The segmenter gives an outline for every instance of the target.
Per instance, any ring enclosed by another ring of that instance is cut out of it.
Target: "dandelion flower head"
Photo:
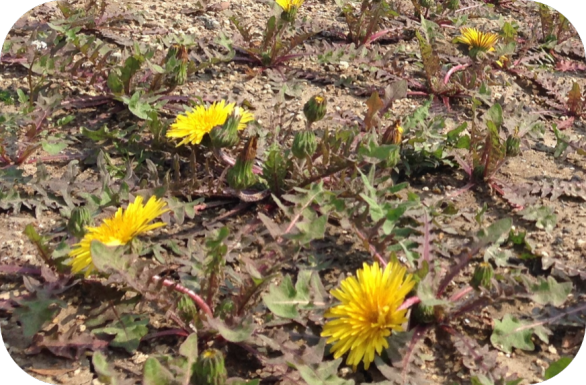
[[[342,303],[331,308],[325,313],[325,317],[329,319],[324,326],[321,336],[328,338],[327,343],[333,344],[331,351],[336,359],[349,352],[346,363],[356,369],[361,360],[366,370],[374,360],[375,353],[380,355],[383,349],[388,347],[387,337],[391,335],[391,331],[402,331],[402,324],[407,321],[406,314],[407,310],[397,310],[402,304],[406,296],[415,285],[412,275],[406,273],[406,268],[396,262],[391,262],[383,269],[376,262],[371,266],[365,263],[362,268],[357,271],[356,277],[352,276],[345,279],[341,282],[340,288],[332,290],[331,294]]]
[[[235,103],[226,104],[225,99],[219,102],[215,102],[209,106],[198,105],[194,110],[183,115],[179,115],[165,135],[170,138],[179,138],[183,139],[176,145],[178,146],[189,143],[194,144],[200,144],[205,134],[208,134],[214,127],[223,125],[230,114],[231,114],[235,107]],[[243,130],[248,122],[254,120],[254,116],[246,110],[242,110],[240,123],[237,129]]]
[[[297,9],[301,7],[305,0],[276,0],[276,2],[285,12],[289,12],[293,8]]]
[[[485,52],[490,51],[495,51],[494,46],[498,40],[498,35],[493,33],[486,33],[482,32],[475,28],[463,27],[461,30],[461,36],[457,37],[456,42],[468,45],[470,50],[474,50],[474,49]]]
[[[92,260],[90,248],[93,240],[99,241],[108,246],[119,246],[127,244],[137,236],[145,233],[151,230],[164,226],[164,222],[149,223],[169,210],[165,208],[167,203],[155,197],[151,197],[145,205],[143,205],[143,197],[137,196],[133,203],[129,204],[126,210],[119,208],[113,217],[104,220],[100,226],[96,227],[87,227],[87,232],[80,242],[74,245],[69,255],[72,259],[71,264],[73,273],[76,274],[82,272],[87,276],[91,274],[95,269]]]

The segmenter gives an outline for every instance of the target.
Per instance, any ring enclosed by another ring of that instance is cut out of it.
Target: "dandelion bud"
[[[292,147],[292,152],[295,157],[302,159],[312,156],[315,152],[317,148],[317,143],[315,135],[312,131],[308,130],[303,131],[299,132],[295,135]]]
[[[325,116],[327,107],[327,103],[325,98],[321,96],[314,96],[308,100],[305,104],[303,110],[305,116],[309,123],[311,124],[320,120]]]
[[[167,82],[174,86],[179,85],[183,85],[187,79],[187,70],[189,59],[187,50],[185,46],[179,44],[175,44],[170,47],[165,60],[166,65],[167,69],[170,73],[170,77]]]
[[[212,144],[215,148],[230,148],[235,146],[239,143],[238,129],[242,116],[242,112],[240,107],[236,107],[223,125],[214,127],[210,133]]]
[[[490,289],[492,285],[491,281],[493,276],[493,269],[491,264],[487,262],[481,262],[476,268],[472,279],[470,285],[476,289],[479,289],[481,286],[487,289]]]
[[[273,146],[270,150],[263,166],[263,177],[267,182],[270,188],[273,193],[278,193],[282,186],[288,170],[289,163],[283,154],[282,150],[277,146]]]
[[[288,10],[283,10],[281,14],[281,19],[287,22],[292,23],[295,21],[297,13],[298,8],[294,6],[293,6]]]
[[[479,165],[474,166],[473,171],[473,177],[476,181],[480,181],[484,180],[485,166],[481,164],[477,164]]]
[[[434,306],[426,305],[419,303],[413,309],[413,317],[418,323],[425,324],[435,321],[435,311]]]
[[[225,367],[223,354],[218,349],[208,349],[199,356],[194,366],[194,375],[195,379],[194,383],[200,385],[225,385],[227,378],[227,373]]]
[[[90,210],[85,207],[75,207],[72,211],[69,220],[67,224],[67,230],[74,236],[79,239],[83,238],[86,232],[85,227],[93,225],[93,219]]]
[[[252,137],[246,144],[243,150],[237,159],[235,165],[227,172],[227,180],[230,187],[236,190],[241,190],[246,189],[252,186],[257,182],[257,178],[252,169],[253,164],[256,154],[256,147],[257,137]]]
[[[305,0],[276,0],[276,2],[283,10],[281,14],[281,19],[286,22],[293,23],[295,20],[299,7],[301,7]]]
[[[517,134],[513,134],[508,136],[505,143],[506,147],[506,156],[515,156],[519,155],[520,151],[520,139],[518,135]]]
[[[269,52],[263,52],[261,55],[261,61],[263,66],[270,66],[272,60],[271,55]]]
[[[303,107],[303,113],[309,124],[322,120],[326,114],[327,105],[326,98],[317,95],[310,98]]]

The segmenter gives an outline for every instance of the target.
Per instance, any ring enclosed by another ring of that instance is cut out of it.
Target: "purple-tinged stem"
[[[404,310],[409,308],[416,304],[420,303],[422,301],[421,300],[418,296],[414,296],[409,298],[396,310],[399,311]]]
[[[382,266],[382,267],[386,267],[387,266],[387,262],[385,260],[376,249],[368,240],[365,235],[360,232],[360,230],[354,226],[353,227],[353,228],[355,232],[362,241],[368,245],[368,248],[370,252],[373,256]]]
[[[455,72],[463,70],[470,66],[468,65],[470,64],[461,64],[451,68],[447,73],[444,78],[444,84],[448,84],[450,78]]]
[[[452,296],[450,299],[451,302],[455,302],[464,297],[474,289],[470,286],[466,286],[458,292],[452,295]]]
[[[213,318],[213,313],[211,309],[203,299],[197,294],[191,290],[173,281],[168,279],[164,279],[157,275],[152,276],[152,280],[156,282],[161,281],[164,287],[172,287],[176,291],[180,293],[188,295],[207,315]]]

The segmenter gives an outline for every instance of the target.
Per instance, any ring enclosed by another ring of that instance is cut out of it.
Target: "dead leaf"
[[[384,105],[382,101],[379,96],[378,92],[374,91],[366,103],[368,110],[365,117],[364,122],[365,122],[366,130],[368,130],[374,125],[375,121],[375,115]]]
[[[68,373],[75,370],[75,368],[56,369],[46,368],[38,368],[40,369],[32,368],[27,369],[27,370],[35,373],[38,374],[46,376],[57,376]]]

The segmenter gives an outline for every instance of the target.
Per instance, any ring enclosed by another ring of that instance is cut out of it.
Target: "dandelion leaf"
[[[333,361],[327,361],[319,364],[307,365],[298,365],[297,369],[302,378],[306,381],[308,385],[353,385],[355,384],[354,380],[347,380],[340,378],[337,374],[339,366],[344,359],[340,358]]]
[[[419,42],[420,51],[427,80],[430,84],[430,85],[434,82],[434,78],[437,78],[440,68],[439,57],[434,51],[431,45],[426,38],[421,35],[419,31],[416,31],[416,35]]]
[[[280,317],[292,319],[300,317],[299,309],[309,310],[313,308],[314,306],[311,296],[311,284],[310,286],[312,272],[308,270],[303,270],[299,272],[297,281],[294,287],[290,276],[286,275],[278,286],[274,284],[269,287],[269,292],[262,297],[265,304],[272,313]]]
[[[501,321],[495,319],[495,324],[493,332],[490,339],[493,346],[507,353],[512,353],[512,348],[516,348],[524,350],[533,351],[535,347],[531,336],[535,333],[543,342],[548,342],[548,337],[551,333],[550,330],[541,325],[535,324],[535,326],[524,322],[508,313]]]

